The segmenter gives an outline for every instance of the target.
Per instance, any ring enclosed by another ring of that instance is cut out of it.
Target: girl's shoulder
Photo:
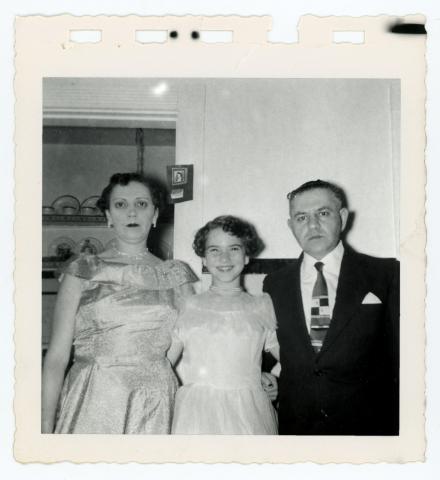
[[[184,311],[198,311],[202,310],[206,312],[209,311],[224,311],[224,298],[217,298],[217,296],[213,295],[211,291],[207,290],[200,293],[198,293],[188,296],[184,301]]]
[[[263,292],[257,297],[259,298],[261,303],[267,308],[271,310],[273,310],[273,305],[272,300],[269,294],[265,292]]]
[[[263,310],[264,314],[272,309],[272,303],[268,294],[253,295],[245,291],[229,294],[209,289],[201,293],[193,295],[186,300],[186,305],[196,308],[221,312],[259,312]]]
[[[269,310],[273,308],[272,303],[271,297],[265,292],[260,293],[256,294],[252,294],[248,292],[243,292],[242,298],[244,303],[246,303],[250,308],[254,308],[259,310],[262,309],[265,311]]]
[[[253,298],[251,301],[253,310],[261,320],[263,326],[270,330],[275,330],[277,325],[275,314],[272,301],[270,296],[265,292],[257,295],[249,295]]]
[[[200,293],[196,293],[185,298],[185,306],[188,307],[197,307],[201,308],[205,305],[209,305],[209,296],[208,292],[202,292]]]

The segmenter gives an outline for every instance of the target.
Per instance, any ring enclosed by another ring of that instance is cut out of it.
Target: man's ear
[[[346,226],[349,214],[349,213],[348,209],[344,207],[345,208],[341,208],[339,212],[341,219],[341,231],[345,231],[344,230]]]
[[[244,263],[246,266],[249,262],[249,256],[246,255],[245,258]]]
[[[287,220],[287,224],[289,229],[293,232],[292,223],[292,218],[289,217]]]

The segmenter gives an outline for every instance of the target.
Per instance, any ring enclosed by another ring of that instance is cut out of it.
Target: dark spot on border
[[[424,24],[404,23],[397,23],[390,26],[389,30],[391,33],[404,34],[419,35],[423,34],[426,35],[427,33]]]

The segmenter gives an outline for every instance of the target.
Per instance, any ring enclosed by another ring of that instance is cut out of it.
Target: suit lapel
[[[362,266],[355,253],[346,248],[342,261],[337,290],[335,304],[333,312],[331,324],[319,355],[328,350],[351,319],[361,304],[365,292],[364,283],[364,279],[362,275]]]
[[[298,326],[302,333],[309,337],[304,312],[301,289],[301,280],[300,276],[301,266],[303,259],[303,255],[301,255],[294,271],[293,286],[292,298],[293,298],[296,309],[293,310],[293,313],[298,322]]]
[[[303,255],[302,253],[292,270],[289,284],[291,285],[291,289],[289,293],[290,301],[289,299],[290,305],[289,310],[291,313],[291,321],[294,327],[292,330],[297,339],[301,339],[300,344],[308,346],[308,349],[311,356],[315,356],[315,352],[311,344],[310,337],[307,327],[304,311],[301,288],[301,266],[303,259]]]

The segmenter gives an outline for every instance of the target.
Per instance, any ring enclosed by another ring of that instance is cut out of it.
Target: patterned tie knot
[[[323,262],[316,262],[314,265],[314,266],[318,272],[322,272],[324,264]]]

